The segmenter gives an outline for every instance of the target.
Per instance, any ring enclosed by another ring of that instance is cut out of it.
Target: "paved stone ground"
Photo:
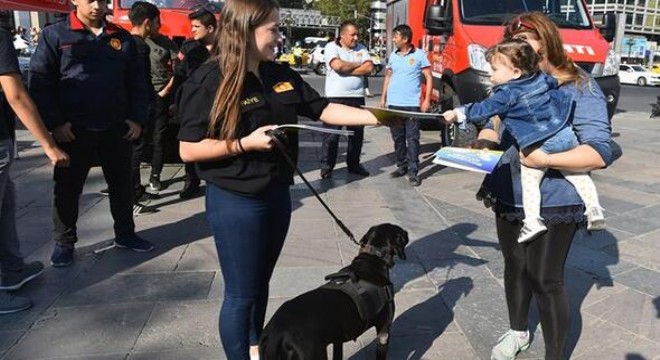
[[[104,360],[127,359],[223,359],[217,328],[217,312],[224,292],[214,246],[205,221],[203,197],[183,202],[178,197],[182,173],[181,166],[166,167],[164,177],[172,182],[152,204],[159,212],[135,218],[139,234],[157,245],[156,251],[144,255],[112,248],[96,256],[92,252],[111,243],[113,235],[107,198],[97,193],[105,184],[99,169],[92,170],[80,201],[79,243],[74,267],[48,270],[18,293],[34,300],[33,310],[0,317],[0,359],[85,359]],[[301,145],[301,168],[339,217],[360,237],[372,225],[384,222],[399,223],[411,233],[407,261],[399,261],[391,273],[396,286],[397,316],[394,323],[390,359],[489,359],[490,348],[508,325],[502,285],[503,263],[496,240],[492,213],[473,198],[482,176],[432,165],[429,160],[423,162],[422,185],[412,189],[404,179],[389,179],[388,173],[393,170],[392,145],[387,128],[367,129],[363,159],[372,176],[363,180],[348,174],[342,162],[331,181],[318,180],[319,136],[305,133]],[[573,309],[570,347],[572,359],[660,359],[660,167],[657,163],[660,120],[651,120],[641,113],[619,113],[613,121],[625,154],[614,166],[594,174],[607,214],[608,230],[592,236],[579,235],[570,252],[566,274]],[[294,212],[290,234],[272,280],[268,317],[283,301],[322,284],[324,276],[351,261],[357,251],[300,181],[292,188]],[[50,237],[51,170],[42,152],[27,133],[19,133],[20,157],[12,174],[18,185],[18,227],[27,259],[47,261],[52,248]],[[375,333],[372,329],[355,342],[344,345],[347,358],[357,360],[373,358]],[[532,347],[519,358],[536,359],[543,358],[543,341],[535,314],[531,326],[536,331]],[[423,157],[437,149],[438,132],[423,132]]]

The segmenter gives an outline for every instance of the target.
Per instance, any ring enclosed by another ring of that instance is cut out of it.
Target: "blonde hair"
[[[537,34],[541,44],[541,48],[538,52],[541,58],[545,58],[548,62],[554,66],[555,70],[551,75],[556,78],[560,84],[575,82],[579,86],[587,80],[573,60],[569,58],[564,49],[559,31],[555,23],[542,13],[537,11],[524,13],[511,20],[505,29],[504,36],[505,39],[511,39],[518,33],[530,31]]]
[[[248,42],[250,36],[254,29],[264,23],[273,11],[280,10],[277,2],[273,0],[232,0],[226,2],[220,16],[215,47],[216,51],[215,58],[219,65],[220,72],[222,76],[219,87],[216,92],[210,118],[207,134],[210,138],[216,138],[222,140],[231,140],[235,139],[241,113],[240,100],[247,70]]]

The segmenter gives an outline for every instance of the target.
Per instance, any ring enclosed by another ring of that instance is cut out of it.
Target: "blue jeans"
[[[542,143],[540,147],[545,153],[550,154],[567,151],[578,146],[579,144],[577,137],[571,127],[567,126],[549,138],[545,139]]]
[[[21,270],[24,264],[19,244],[16,228],[15,209],[16,205],[15,198],[15,187],[10,176],[10,169],[14,156],[14,151],[13,142],[9,139],[0,139],[0,271],[14,271]]]
[[[397,167],[407,169],[408,173],[416,175],[419,167],[419,159],[420,137],[419,121],[414,118],[409,118],[404,124],[390,127],[390,131],[394,142],[395,155]],[[415,106],[396,106],[390,105],[389,108],[397,110],[412,111],[419,112],[421,107]]]
[[[206,198],[207,219],[214,237],[225,287],[225,294],[220,313],[219,325],[221,341],[228,360],[249,360],[249,346],[257,345],[263,328],[269,289],[269,281],[285,240],[291,217],[291,201],[288,185],[281,184],[269,186],[263,193],[253,196],[245,196],[224,190],[212,184],[207,183]]]

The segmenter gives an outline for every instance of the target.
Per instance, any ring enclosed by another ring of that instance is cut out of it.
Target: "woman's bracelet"
[[[242,138],[239,138],[237,142],[238,143],[238,147],[240,152],[240,154],[246,153],[246,152],[241,142]]]
[[[549,168],[550,166],[550,156],[551,156],[550,154],[546,154],[546,161],[545,168]]]

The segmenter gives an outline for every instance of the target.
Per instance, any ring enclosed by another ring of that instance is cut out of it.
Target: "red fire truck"
[[[200,8],[204,8],[216,14],[220,12],[221,7],[221,3],[217,1],[201,0],[147,0],[157,6],[160,11],[161,27],[160,32],[180,44],[187,38],[191,38],[191,28],[188,16],[191,12]],[[131,7],[136,0],[112,0],[112,22],[126,29],[130,30],[131,26],[128,14]]]
[[[487,63],[485,59],[485,50],[502,39],[504,24],[517,14],[527,11],[540,11],[546,14],[558,25],[567,53],[579,66],[594,76],[605,94],[608,104],[608,113],[611,118],[617,105],[620,87],[618,76],[618,59],[607,42],[612,42],[616,28],[614,14],[605,14],[600,29],[595,26],[589,14],[584,0],[390,0],[387,5],[387,26],[389,39],[393,28],[399,24],[408,24],[413,30],[413,43],[426,51],[431,64],[434,81],[433,98],[437,111],[453,108],[458,105],[483,100],[487,95],[491,86],[487,72]],[[443,144],[452,144],[457,130],[455,126],[441,128]]]

